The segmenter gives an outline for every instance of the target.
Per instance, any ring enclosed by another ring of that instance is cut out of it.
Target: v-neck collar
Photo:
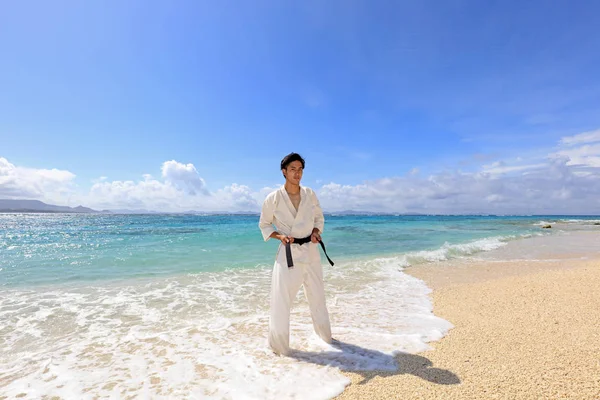
[[[303,191],[301,186],[299,191],[300,197],[300,201],[298,206],[298,210],[295,208],[287,191],[283,185],[280,190],[283,192],[285,201],[288,208],[291,214],[294,218],[295,219],[304,199],[304,197],[302,194]]]

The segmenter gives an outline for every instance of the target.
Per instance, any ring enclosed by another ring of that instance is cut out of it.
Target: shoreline
[[[228,267],[224,269],[185,271],[186,272],[147,272],[142,274],[117,277],[113,278],[99,277],[69,280],[65,281],[61,278],[56,278],[52,281],[32,282],[13,284],[0,283],[0,288],[7,290],[34,290],[38,291],[51,290],[58,288],[79,289],[101,285],[110,286],[123,286],[145,282],[150,283],[158,281],[185,279],[190,276],[206,273],[227,273],[248,270],[265,270],[270,273],[272,269],[272,261],[248,267]],[[366,263],[381,260],[401,260],[402,263],[407,262],[407,258],[420,254],[424,259],[431,255],[435,259],[435,254],[446,249],[444,245],[431,249],[409,251],[405,253],[397,252],[355,255],[351,256],[336,256],[335,263],[341,265],[351,263]],[[448,248],[458,248],[472,245],[486,241],[496,241],[500,243],[511,243],[530,239],[535,236],[529,236],[507,239],[500,236],[490,236],[452,244]],[[408,265],[400,265],[404,272],[410,269],[426,267],[427,264],[435,264],[452,262],[456,256],[449,256],[449,259],[438,260]],[[491,251],[482,248],[477,250],[466,251],[464,255],[458,256],[468,258]],[[322,263],[325,267],[328,263],[322,255]],[[550,235],[541,235],[538,237],[547,237]],[[503,247],[496,247],[493,251]]]
[[[515,399],[562,398],[600,400],[600,336],[597,325],[600,320],[600,296],[596,293],[600,284],[600,253],[588,251],[585,256],[577,252],[547,259],[486,260],[482,259],[458,260],[406,268],[404,272],[423,281],[432,289],[433,314],[452,323],[455,327],[440,341],[429,343],[432,349],[418,354],[401,353],[395,357],[400,369],[394,372],[375,371],[343,372],[352,382],[337,399],[341,400],[365,398],[374,399],[477,399],[488,398]]]

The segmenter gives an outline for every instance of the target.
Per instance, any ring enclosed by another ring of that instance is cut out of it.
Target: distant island
[[[14,199],[0,199],[0,213],[67,213],[90,214],[151,214],[155,215],[162,214],[193,215],[209,216],[216,215],[237,215],[256,216],[260,215],[260,211],[206,211],[190,210],[174,212],[148,210],[146,209],[119,209],[103,210],[99,211],[86,207],[80,205],[76,207],[62,206],[48,204],[38,200]],[[382,211],[378,212],[353,210],[333,211],[324,210],[324,214],[330,216],[416,216],[431,215],[422,213],[410,212],[386,212]],[[489,216],[488,214],[470,214],[473,215],[482,215]]]
[[[36,200],[24,200],[0,199],[0,212],[7,213],[17,212],[30,213],[106,213],[110,211],[98,211],[82,206],[73,207],[52,205]]]
[[[104,210],[100,211],[82,206],[73,207],[48,204],[38,200],[12,199],[0,199],[0,213],[56,213],[105,214],[179,214],[202,215],[259,215],[259,212],[251,211],[233,211],[229,212],[225,211],[199,211],[191,210],[180,212],[165,212],[142,209],[126,209]]]
[[[98,211],[81,205],[76,207],[62,206],[48,204],[38,200],[10,199],[0,199],[0,213],[56,213],[105,214],[176,214],[199,215],[251,215],[255,216],[260,215],[260,211],[204,211],[190,210],[178,212],[165,212],[142,209],[119,209]],[[393,215],[397,213],[370,212],[349,210],[338,212],[331,212],[325,211],[326,215],[334,216],[351,215],[365,216],[380,215]],[[405,213],[404,215],[420,215],[415,213]]]

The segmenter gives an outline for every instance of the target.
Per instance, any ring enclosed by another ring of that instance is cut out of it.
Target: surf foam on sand
[[[274,356],[266,345],[270,278],[270,268],[207,273],[158,280],[138,280],[116,285],[64,287],[30,290],[6,290],[0,296],[0,319],[2,323],[0,343],[0,394],[10,397],[37,398],[43,396],[69,398],[122,398],[127,396],[161,398],[176,397],[256,399],[285,398],[327,399],[341,393],[349,381],[339,370],[393,370],[397,368],[393,355],[398,351],[417,352],[428,348],[427,342],[440,339],[451,327],[450,323],[432,315],[428,288],[421,281],[402,272],[395,258],[340,263],[326,272],[328,305],[331,316],[334,337],[339,341],[332,345],[325,344],[313,332],[308,308],[300,292],[291,317],[291,347],[297,350],[289,358]]]

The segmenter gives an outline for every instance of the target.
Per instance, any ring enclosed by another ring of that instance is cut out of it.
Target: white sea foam
[[[582,229],[579,227],[575,229],[552,229],[552,234],[540,233],[532,234],[530,238],[526,240],[519,240],[509,241],[506,246],[494,251],[486,252],[477,255],[477,259],[482,260],[491,261],[495,260],[504,262],[508,260],[515,261],[531,262],[544,261],[555,261],[569,259],[581,259],[600,252],[600,243],[597,229]]]
[[[326,399],[338,395],[349,382],[339,371],[396,370],[398,366],[394,357],[397,352],[414,353],[427,349],[429,341],[441,339],[451,327],[450,323],[433,315],[428,295],[430,291],[423,282],[402,272],[404,266],[463,257],[500,248],[520,237],[501,236],[455,245],[445,244],[438,249],[376,259],[344,261],[325,269],[326,289],[334,336],[339,342],[328,346],[313,333],[307,305],[300,292],[291,317],[291,345],[295,350],[291,357],[276,357],[267,347],[270,268],[262,268],[190,275],[167,279],[131,281],[127,284],[28,291],[10,290],[0,294],[0,320],[5,325],[0,332],[0,393],[9,397],[37,398],[41,396],[72,398],[121,398],[127,396],[161,398],[183,397],[237,399],[269,399],[273,398]]]
[[[541,220],[543,221],[539,221],[533,224],[536,226],[542,226],[554,224],[557,222],[555,221],[549,221]]]
[[[558,224],[581,225],[594,225],[600,223],[600,219],[556,219],[558,220],[546,221],[544,220],[536,222],[534,225],[538,226],[547,225]]]
[[[585,225],[589,224],[600,223],[600,220],[598,219],[568,219],[566,220],[561,220],[561,222],[572,223],[581,224],[585,224]]]
[[[426,263],[444,261],[455,258],[460,258],[473,255],[477,253],[491,251],[503,247],[510,241],[520,238],[524,238],[534,236],[529,234],[518,236],[502,236],[486,238],[462,244],[452,244],[446,243],[437,249],[406,253],[395,258],[397,264],[402,267]]]
[[[600,228],[600,219],[556,219],[558,220],[539,221],[533,225],[542,227],[540,226],[550,225],[553,231],[559,231],[562,233],[569,232],[588,231],[598,231]],[[549,234],[550,230],[547,230]]]
[[[396,258],[381,258],[376,260],[344,262],[326,268],[326,289],[334,336],[339,342],[331,346],[323,342],[313,333],[307,303],[302,299],[294,307],[291,318],[291,345],[295,350],[290,358],[272,355],[266,344],[270,275],[270,268],[197,274],[162,280],[134,281],[126,285],[53,289],[32,291],[11,290],[0,293],[0,319],[2,323],[0,345],[0,393],[11,398],[23,394],[28,398],[59,396],[63,398],[122,398],[130,396],[145,398],[182,398],[273,399],[277,398],[324,399],[338,395],[349,382],[339,371],[394,370],[398,367],[393,356],[396,352],[414,353],[428,348],[427,342],[440,339],[451,327],[450,323],[432,315],[428,288],[419,280],[403,273]]]

